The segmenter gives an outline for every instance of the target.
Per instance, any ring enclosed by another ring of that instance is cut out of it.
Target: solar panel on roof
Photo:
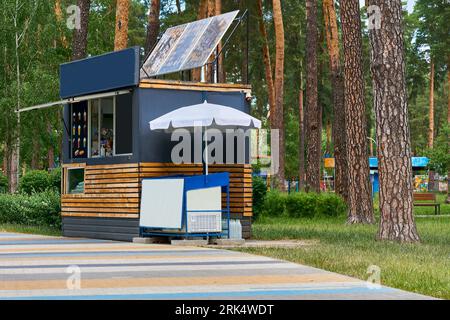
[[[208,60],[208,59],[213,52],[215,47],[217,46],[229,26],[228,22],[230,21],[231,15],[229,14],[224,14],[216,17],[212,20],[199,40],[197,44],[186,60],[185,64],[183,66],[184,69],[190,69],[198,67],[204,65]],[[233,21],[236,15],[234,15],[231,21]]]
[[[141,78],[149,77],[171,73],[200,67],[206,64],[209,58],[236,17],[239,11],[232,12],[182,25],[167,29],[155,48],[149,56],[142,67],[141,74]]]
[[[177,43],[187,25],[180,25],[167,30],[162,37],[143,66],[146,72],[141,69],[141,78],[145,77],[146,74],[150,75],[152,74],[156,74],[163,64],[166,59],[167,54],[170,53],[173,48]]]
[[[182,37],[181,36],[175,48],[171,52],[168,56],[164,64],[161,68],[158,73],[161,74],[165,74],[178,71],[183,64],[186,57],[186,52],[191,52],[197,42],[199,37],[202,35],[209,24],[213,18],[209,18],[192,23],[188,24],[186,27]]]

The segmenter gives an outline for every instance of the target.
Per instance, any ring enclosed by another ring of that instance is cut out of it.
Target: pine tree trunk
[[[117,0],[116,14],[115,33],[114,47],[114,51],[122,50],[127,48],[128,36],[128,28],[129,12],[130,0]]]
[[[197,20],[200,20],[206,18],[207,15],[208,3],[209,0],[200,0],[198,12],[197,16]],[[201,68],[196,68],[191,70],[191,75],[192,81],[199,82],[201,81]]]
[[[52,142],[51,142],[48,148],[48,153],[47,160],[48,168],[50,169],[54,167],[54,147]],[[52,137],[52,126],[50,122],[47,122],[47,131],[50,137],[51,135]]]
[[[278,172],[276,175],[278,188],[283,191],[285,190],[285,163],[284,159],[285,151],[284,115],[284,68],[285,44],[282,11],[280,0],[273,0],[273,12],[275,32],[276,53],[275,56],[275,76],[274,80],[275,96],[275,112],[274,116],[275,128],[279,129],[279,165]]]
[[[19,183],[20,169],[20,156],[21,134],[21,114],[17,111],[21,109],[21,89],[22,85],[21,76],[20,57],[19,53],[20,49],[20,45],[18,27],[18,17],[20,9],[19,1],[16,0],[15,4],[15,9],[13,21],[14,21],[15,37],[15,57],[16,67],[15,65],[16,73],[16,112],[15,117],[16,127],[15,140],[11,157],[10,170],[10,178],[9,182],[10,190],[12,193],[17,191]]]
[[[434,81],[435,67],[434,62],[432,59],[430,62],[430,68],[429,91],[430,89],[429,96],[429,117],[428,138],[428,148],[432,149],[434,144]],[[433,170],[429,170],[428,176],[429,174],[428,190],[431,192],[435,190],[435,174]]]
[[[363,70],[362,63],[362,37],[361,30],[360,9],[358,0],[341,0],[342,37],[344,56],[344,104],[345,112],[348,116],[346,120],[347,154],[349,187],[348,190],[348,204],[349,208],[348,217],[348,223],[374,223],[373,203],[371,191],[368,155],[366,114]]]
[[[321,123],[320,112],[318,102],[318,75],[317,52],[318,31],[317,24],[317,1],[311,0],[306,0],[307,31],[306,40],[306,58],[307,62],[306,71],[306,120],[307,159],[306,178],[306,191],[320,192],[320,172],[321,150],[318,146],[321,146]]]
[[[2,171],[5,176],[7,176],[7,171],[8,173],[7,166],[8,168],[7,161],[8,163],[7,152],[7,147],[5,143],[3,146],[4,156],[3,154],[2,165]]]
[[[18,185],[19,181],[18,177],[19,173],[18,158],[17,148],[14,146],[12,146],[11,151],[9,158],[8,168],[9,168],[8,172],[9,190],[10,193],[15,193],[18,189]]]
[[[301,86],[299,93],[299,190],[304,190],[305,184],[305,132],[304,117],[304,113],[303,96],[304,98],[303,89],[303,82],[304,81],[300,80]]]
[[[434,82],[435,66],[434,61],[430,61],[430,82],[429,103],[429,118],[428,139],[428,148],[432,149],[434,144]]]
[[[268,92],[268,96],[270,115],[275,115],[275,93],[272,73],[272,69],[268,41],[268,37],[263,17],[263,13],[262,0],[258,0],[257,5],[259,20],[259,29],[262,37],[263,43],[262,48],[263,54],[263,58],[265,69],[266,83]],[[272,123],[274,121],[271,121],[271,128],[273,128]]]
[[[148,18],[147,35],[145,49],[145,53],[147,54],[151,52],[155,45],[160,31],[160,18],[159,20],[160,12],[160,0],[152,0],[151,3]]]
[[[54,10],[56,18],[58,25],[58,31],[60,35],[60,39],[61,43],[64,48],[68,48],[68,43],[63,31],[61,28],[61,24],[63,20],[63,17],[61,5],[61,0],[56,0],[55,3]],[[57,47],[56,43],[56,39],[55,42],[55,48]]]
[[[329,120],[327,120],[326,125],[326,145],[325,152],[328,156],[330,154],[331,144],[332,129],[331,125],[331,121]]]
[[[402,5],[400,0],[371,0],[369,4],[380,6],[382,20],[380,29],[373,29],[369,31],[372,50],[371,59],[371,68],[373,81],[374,103],[377,130],[380,189],[380,212],[381,218],[378,235],[379,240],[393,240],[403,242],[415,242],[420,240],[417,232],[413,214],[413,195],[410,135],[408,116],[406,83],[405,78],[405,61],[404,42],[402,24]]]
[[[72,60],[77,60],[85,58],[87,54],[87,37],[88,33],[89,13],[91,0],[78,0],[77,4],[80,9],[80,29],[74,29],[72,48]]]
[[[221,54],[218,59],[217,63],[218,73],[218,82],[221,83],[225,83],[226,81],[226,73],[224,61],[224,56],[225,55]],[[220,15],[222,12],[222,0],[215,0],[215,15]],[[220,41],[217,48],[217,52],[220,53],[222,50],[222,41]]]
[[[346,131],[344,103],[344,92],[342,70],[340,61],[339,38],[336,13],[333,0],[323,0],[323,8],[325,24],[327,45],[330,62],[333,102],[333,111],[334,115],[332,127],[332,135],[334,148],[335,166],[335,192],[341,196],[347,201],[348,199],[348,191],[346,143]]]
[[[447,87],[448,85],[447,92],[448,97],[447,116],[447,122],[450,129],[450,56],[448,57],[447,70]],[[450,204],[450,168],[448,168],[447,187],[447,196],[446,203],[449,204]],[[449,143],[449,147],[450,145],[450,136],[448,139]]]
[[[206,82],[210,82],[214,83],[214,69],[213,62],[215,58],[215,57],[214,53],[209,57],[208,62],[206,66]],[[207,7],[207,18],[215,16],[215,4],[216,6],[215,0],[208,0]]]

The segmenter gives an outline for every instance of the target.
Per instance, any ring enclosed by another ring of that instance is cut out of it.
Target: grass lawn
[[[0,232],[12,232],[30,234],[35,234],[53,236],[61,236],[62,234],[61,230],[54,228],[42,226],[32,226],[13,224],[0,224]]]
[[[307,239],[316,240],[315,244],[299,248],[247,248],[238,250],[254,254],[268,256],[312,266],[366,280],[368,277],[367,270],[370,265],[378,265],[381,269],[381,281],[384,285],[445,299],[450,299],[450,216],[437,218],[432,217],[416,218],[417,227],[422,240],[422,244],[404,244],[376,241],[375,237],[377,229],[377,225],[345,225],[345,217],[337,218],[306,219],[276,218],[267,218],[263,217],[253,225],[253,234],[256,239],[272,240],[281,239]]]

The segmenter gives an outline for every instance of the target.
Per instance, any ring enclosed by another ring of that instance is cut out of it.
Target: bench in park
[[[432,193],[414,193],[413,198],[414,196],[414,206],[420,206],[424,207],[427,206],[431,207],[431,206],[435,208],[435,215],[440,214],[440,205],[437,201],[436,198],[436,194]],[[432,202],[427,202],[427,201],[431,201]]]

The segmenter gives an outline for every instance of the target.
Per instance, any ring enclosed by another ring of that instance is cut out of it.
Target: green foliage
[[[335,194],[329,193],[314,193],[294,192],[288,195],[275,190],[271,190],[266,197],[262,211],[263,215],[268,217],[279,216],[284,214],[292,218],[334,217],[346,215],[347,208],[343,199]]]
[[[426,149],[426,155],[430,160],[428,167],[429,169],[434,171],[442,175],[446,175],[450,169],[450,146],[449,142],[448,137],[450,137],[450,128],[447,126],[442,129],[440,134],[435,141],[434,145],[432,149]]]
[[[48,190],[52,190],[59,193],[61,192],[61,168],[56,168],[49,173],[43,170],[34,170],[28,171],[25,175],[21,177],[19,184],[19,191],[22,193],[29,194],[42,192]]]
[[[318,211],[319,195],[315,193],[310,193],[296,192],[290,194],[287,199],[286,204],[287,214],[291,217],[295,218],[304,217],[313,217],[317,215]]]
[[[51,191],[47,191],[40,193],[36,193],[31,195],[21,194],[0,194],[0,223],[42,226],[47,226],[59,228],[61,226],[60,207],[60,196],[57,192]]]
[[[434,159],[429,166],[439,172],[443,167],[443,150],[427,150],[428,128],[429,118],[428,119],[430,88],[429,81],[431,59],[435,65],[434,109],[435,129],[438,136],[447,123],[447,99],[448,95],[446,75],[449,67],[448,58],[450,54],[450,37],[448,37],[448,22],[450,18],[450,8],[447,1],[435,0],[416,0],[413,12],[405,17],[406,65],[407,69],[407,86],[409,99],[408,104],[411,133],[411,141],[412,149],[415,155],[426,155]]]
[[[267,187],[265,181],[265,180],[260,177],[255,176],[252,178],[253,194],[253,218],[256,220],[261,213],[264,206],[264,202],[267,192]]]
[[[2,193],[6,193],[8,190],[8,180],[4,175],[0,173],[0,194]]]
[[[423,45],[429,46],[430,53],[433,58],[443,59],[446,60],[450,51],[450,40],[448,34],[449,31],[448,26],[448,22],[450,19],[450,11],[448,1],[436,0],[417,0],[414,9],[414,13],[420,22],[417,29],[417,42]]]
[[[286,209],[286,205],[287,195],[288,194],[280,192],[277,190],[270,190],[265,197],[264,206],[262,210],[263,215],[272,217],[279,216],[283,215]]]
[[[52,188],[60,193],[61,193],[61,176],[62,172],[60,167],[59,167],[52,170],[49,175],[49,183]]]
[[[441,175],[446,175],[450,167],[450,154],[443,148],[439,147],[435,147],[435,148],[427,150],[426,152],[426,156],[430,159],[428,166],[429,169],[438,173]]]
[[[22,193],[29,194],[41,192],[45,191],[52,188],[52,182],[50,176],[46,171],[40,170],[31,170],[21,177],[19,184],[19,191]]]
[[[317,198],[317,215],[322,216],[331,216],[335,217],[340,216],[344,216],[347,212],[347,206],[344,200],[339,196],[333,193],[321,193]]]

